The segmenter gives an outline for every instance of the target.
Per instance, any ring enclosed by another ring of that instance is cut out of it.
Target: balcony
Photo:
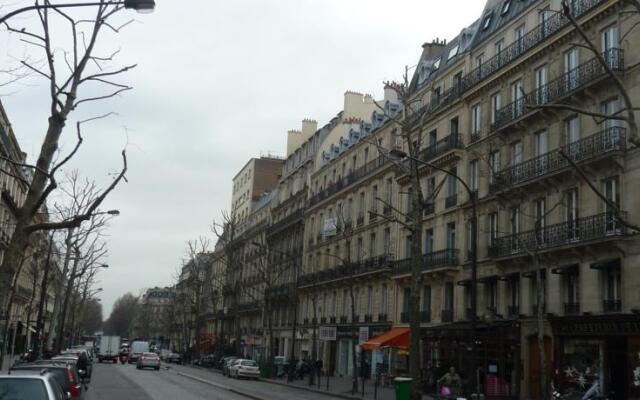
[[[380,313],[382,314],[378,314],[378,318],[377,321],[380,322],[384,322],[388,321],[388,317],[386,313]]]
[[[446,249],[422,255],[421,264],[421,271],[424,272],[433,269],[448,266],[456,267],[459,263],[459,250],[455,249]],[[405,258],[407,259],[400,260],[395,263],[394,272],[395,275],[402,275],[411,273],[411,266],[412,258]]]
[[[373,322],[373,315],[370,314],[366,314],[364,317],[364,321],[365,323],[369,323]]]
[[[457,206],[457,194],[454,194],[447,197],[446,196],[445,203],[445,207],[447,208],[454,207],[456,204]]]
[[[519,305],[509,305],[507,309],[507,314],[509,318],[515,318],[519,317],[520,312]]]
[[[490,187],[491,193],[502,192],[554,175],[563,170],[571,167],[570,162],[560,153],[562,152],[577,164],[589,162],[613,153],[624,151],[626,146],[626,129],[621,127],[613,127],[564,146],[558,149],[505,169],[494,175],[494,180]]]
[[[428,162],[433,160],[447,153],[452,150],[456,149],[460,149],[464,148],[464,147],[461,135],[457,133],[454,133],[438,141],[434,144],[430,145],[420,152],[419,157],[422,161]]]
[[[604,300],[603,301],[603,312],[609,313],[616,312],[621,312],[622,308],[621,300],[619,299],[606,299]]]
[[[567,315],[572,315],[579,314],[580,312],[580,303],[576,302],[567,302],[569,303],[564,303],[564,314]]]
[[[309,206],[312,206],[329,197],[354,184],[364,178],[370,175],[389,163],[389,159],[384,155],[380,155],[380,156],[348,174],[326,188],[313,195],[308,201]]]
[[[304,215],[304,209],[300,209],[293,212],[282,219],[274,223],[267,228],[267,234],[271,235],[297,222],[301,222]]]
[[[453,322],[453,310],[448,310],[444,309],[446,310],[442,310],[441,317],[441,321],[444,323],[448,323]]]
[[[400,318],[400,322],[403,323],[409,323],[410,321],[410,313],[408,312],[401,312]]]
[[[390,255],[381,255],[383,256],[374,257],[359,261],[352,262],[351,264],[340,265],[329,269],[301,276],[298,280],[298,286],[306,286],[344,279],[349,279],[359,275],[381,272],[387,271],[391,266],[393,257]]]
[[[530,252],[546,251],[567,245],[574,247],[578,244],[601,240],[605,240],[626,235],[626,229],[612,213],[604,213],[557,224],[546,226],[544,228],[496,238],[495,245],[488,248],[489,256],[493,258],[505,258],[525,255]],[[622,213],[623,218],[627,213]]]
[[[467,90],[473,87],[498,71],[503,67],[525,54],[551,36],[570,24],[569,20],[563,13],[554,13],[551,17],[528,32],[520,39],[515,41],[505,48],[498,54],[487,60],[480,66],[471,71],[463,78],[462,83],[463,87]],[[606,0],[579,0],[571,3],[573,3],[572,13],[575,18],[579,18],[605,1]]]
[[[428,323],[431,322],[431,316],[430,311],[420,311],[420,321],[424,323]]]
[[[494,131],[502,129],[529,113],[535,111],[528,107],[538,106],[559,101],[566,96],[583,87],[595,81],[608,75],[606,70],[597,58],[592,59],[572,70],[551,81],[545,85],[508,104],[497,111],[495,121],[491,126],[491,130]],[[623,50],[614,48],[605,52],[603,55],[608,66],[614,71],[622,71],[624,64]]]
[[[341,316],[340,319],[340,323],[342,324],[346,324],[348,320],[347,316]]]

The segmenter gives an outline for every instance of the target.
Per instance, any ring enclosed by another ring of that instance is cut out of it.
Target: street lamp
[[[110,210],[106,212],[106,214],[115,216],[119,216],[120,215],[120,211],[116,209],[112,210]]]
[[[133,9],[140,13],[151,13],[155,8],[155,0],[125,0],[123,1],[115,1],[93,2],[81,3],[59,4],[40,4],[26,7],[15,10],[1,17],[0,18],[0,25],[1,25],[10,18],[14,16],[25,12],[34,10],[51,9],[86,7],[95,6],[123,5],[127,9]]]
[[[472,271],[471,284],[471,325],[470,334],[471,338],[470,343],[472,372],[470,378],[476,392],[478,388],[476,369],[477,368],[475,346],[476,348],[477,324],[476,318],[477,310],[477,201],[475,192],[470,188],[466,182],[455,173],[451,171],[414,157],[399,149],[392,149],[388,154],[390,157],[401,160],[408,159],[418,163],[442,172],[454,178],[461,183],[468,193],[472,208],[471,233],[471,267]]]

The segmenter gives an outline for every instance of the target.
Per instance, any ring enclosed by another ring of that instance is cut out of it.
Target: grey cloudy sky
[[[121,185],[103,208],[120,210],[122,214],[111,223],[108,240],[110,268],[100,275],[106,319],[115,299],[126,292],[138,293],[145,287],[170,285],[185,253],[185,242],[204,234],[213,237],[208,227],[230,203],[232,177],[247,159],[264,151],[285,153],[287,129],[298,129],[303,118],[315,118],[321,127],[341,109],[346,89],[382,96],[382,81],[400,78],[405,66],[417,63],[422,44],[437,37],[450,39],[480,16],[485,0],[398,0],[392,1],[366,0],[157,0],[156,12],[149,15],[127,14],[137,20],[118,35],[106,34],[101,43],[102,53],[121,48],[117,65],[140,64],[121,81],[135,86],[135,90],[113,100],[79,109],[70,122],[108,111],[118,112],[118,116],[95,123],[85,129],[85,144],[73,164],[85,176],[104,184],[109,182],[109,173],[120,167],[120,150],[128,143],[129,164],[128,183]],[[0,91],[0,95],[24,151],[36,155],[46,126],[47,104],[45,81],[33,78]],[[18,37],[0,29],[0,69],[23,55],[39,56],[17,41]],[[8,0],[0,12],[33,3],[26,0]],[[35,26],[35,16],[13,19],[14,26]],[[72,143],[74,132],[66,128],[66,150]],[[98,93],[95,87],[85,93]]]

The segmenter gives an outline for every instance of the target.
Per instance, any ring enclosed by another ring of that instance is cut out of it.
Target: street
[[[203,399],[246,400],[246,398],[272,400],[328,400],[330,396],[308,392],[303,390],[257,381],[228,379],[217,372],[170,364],[159,371],[149,370],[138,370],[132,365],[99,364],[94,364],[93,377],[86,395],[86,400],[109,400],[114,399],[125,400],[129,399],[142,400],[152,399],[157,400],[199,400]],[[208,384],[180,374],[186,374],[212,383]]]

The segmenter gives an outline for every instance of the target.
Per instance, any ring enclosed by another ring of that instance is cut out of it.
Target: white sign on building
[[[368,341],[369,339],[369,327],[360,327],[359,330],[359,335],[358,340],[359,338],[359,344],[361,344]]]
[[[333,236],[337,234],[337,218],[333,217],[325,219],[323,229],[323,234],[325,237],[328,236]]]

